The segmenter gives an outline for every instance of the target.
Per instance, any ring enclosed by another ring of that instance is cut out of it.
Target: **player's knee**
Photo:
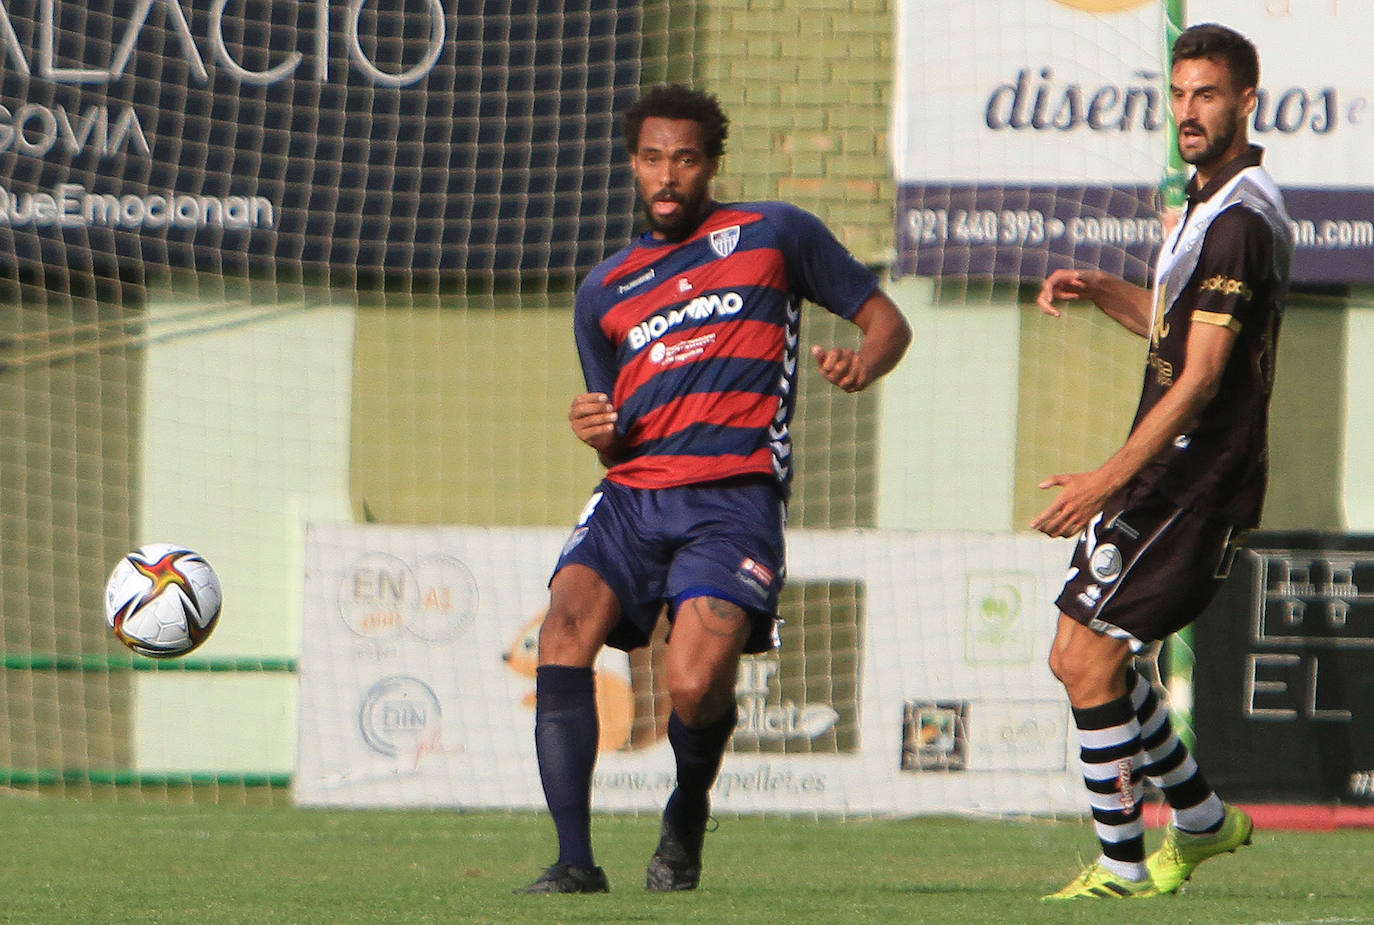
[[[591,609],[556,605],[550,607],[540,628],[538,640],[539,663],[579,666],[589,666],[604,643],[609,627],[609,622]]]
[[[1112,700],[1124,694],[1124,664],[1101,653],[1086,653],[1063,649],[1055,649],[1050,653],[1049,666],[1051,671],[1064,687],[1071,704],[1077,707],[1094,706]]]
[[[691,727],[699,727],[708,725],[721,717],[733,701],[734,696],[733,685],[723,691],[719,684],[712,684],[709,678],[700,676],[675,679],[669,686],[669,695],[674,711],[685,724]]]
[[[684,722],[690,725],[699,725],[695,720],[705,710],[710,691],[709,684],[699,677],[679,677],[670,682],[668,693],[674,710]]]
[[[1067,686],[1069,682],[1066,676],[1071,673],[1070,667],[1067,663],[1067,660],[1059,648],[1051,649],[1048,659],[1048,667],[1054,677],[1063,684]]]

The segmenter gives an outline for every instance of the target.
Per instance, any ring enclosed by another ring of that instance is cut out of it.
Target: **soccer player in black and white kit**
[[[1145,897],[1175,892],[1203,860],[1249,843],[1253,824],[1243,811],[1220,800],[1171,728],[1167,709],[1132,663],[1136,652],[1196,620],[1221,585],[1245,532],[1258,524],[1267,478],[1267,415],[1292,249],[1290,226],[1277,186],[1261,166],[1262,150],[1248,143],[1247,120],[1255,108],[1259,65],[1253,44],[1227,27],[1208,23],[1185,30],[1174,44],[1170,87],[1180,155],[1195,168],[1184,214],[1163,242],[1150,291],[1096,270],[1057,270],[1046,279],[1037,301],[1043,312],[1057,317],[1056,301],[1086,299],[1150,343],[1142,393],[1130,434],[1122,448],[1094,471],[1050,476],[1039,487],[1061,489],[1052,503],[1031,522],[1034,528],[1054,537],[1079,536],[1064,589],[1049,666],[1066,688],[1080,740],[1082,769],[1102,854],[1071,883],[1045,899]],[[1161,788],[1173,812],[1161,848],[1146,858],[1141,813],[1142,777]]]

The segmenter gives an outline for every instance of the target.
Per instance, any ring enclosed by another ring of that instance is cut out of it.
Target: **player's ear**
[[[1254,113],[1257,103],[1257,89],[1254,87],[1250,87],[1243,90],[1241,94],[1241,109],[1242,113],[1247,119]]]

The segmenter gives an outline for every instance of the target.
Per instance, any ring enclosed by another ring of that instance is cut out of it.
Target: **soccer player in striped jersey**
[[[645,645],[665,604],[672,627],[664,656],[672,711],[667,730],[676,763],[676,783],[664,811],[659,842],[646,871],[646,888],[657,893],[697,888],[712,786],[736,721],[735,684],[741,654],[769,651],[777,645],[776,606],[784,576],[783,525],[792,465],[790,435],[800,363],[800,309],[807,299],[852,322],[863,332],[859,349],[812,347],[811,358],[822,377],[847,392],[860,392],[896,365],[910,343],[910,327],[871,271],[855,260],[814,216],[782,202],[718,203],[710,195],[729,127],[716,97],[675,84],[650,89],[625,114],[625,141],[649,230],[595,268],[577,291],[573,332],[588,391],[573,399],[569,415],[573,434],[596,451],[606,471],[566,544],[550,582],[550,605],[539,636],[535,744],[545,795],[558,837],[558,861],[520,893],[606,892],[608,881],[594,860],[590,836],[590,792],[597,740],[592,664],[604,644],[627,650]]]
[[[1052,537],[1080,536],[1058,605],[1061,611],[1049,664],[1067,691],[1080,740],[1082,769],[1102,854],[1072,882],[1046,899],[1143,897],[1176,892],[1201,861],[1249,843],[1253,823],[1243,811],[1221,801],[1171,727],[1167,709],[1132,663],[1135,652],[1196,620],[1220,586],[1247,530],[1258,524],[1267,478],[1267,416],[1293,243],[1281,194],[1261,164],[1262,150],[1247,141],[1247,120],[1255,108],[1259,63],[1252,43],[1226,27],[1208,23],[1183,31],[1173,47],[1171,98],[1181,157],[1195,168],[1183,217],[1165,238],[1155,266],[1153,293],[1098,271],[1057,270],[1045,281],[1038,300],[1043,312],[1058,316],[1055,300],[1086,299],[1149,342],[1144,385],[1135,421],[1124,446],[1095,471],[1051,476],[1040,487],[1062,489],[1031,525]],[[1141,813],[1142,776],[1159,786],[1173,811],[1161,848],[1146,858]]]

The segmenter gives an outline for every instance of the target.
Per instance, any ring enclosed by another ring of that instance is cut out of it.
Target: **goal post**
[[[1164,642],[1162,657],[1165,677],[1163,681],[1177,734],[1190,748],[1194,743],[1192,716],[1193,694],[1192,682],[1194,666],[1193,635],[1190,627],[1185,627]],[[1170,111],[1164,156],[1166,165],[1161,187],[1162,209],[1180,213],[1186,200],[1185,189],[1187,181],[1186,168],[1177,145],[1177,124]],[[1172,50],[1174,42],[1186,27],[1186,0],[1164,0],[1164,44],[1163,51],[1165,91],[1169,92],[1172,67]]]

